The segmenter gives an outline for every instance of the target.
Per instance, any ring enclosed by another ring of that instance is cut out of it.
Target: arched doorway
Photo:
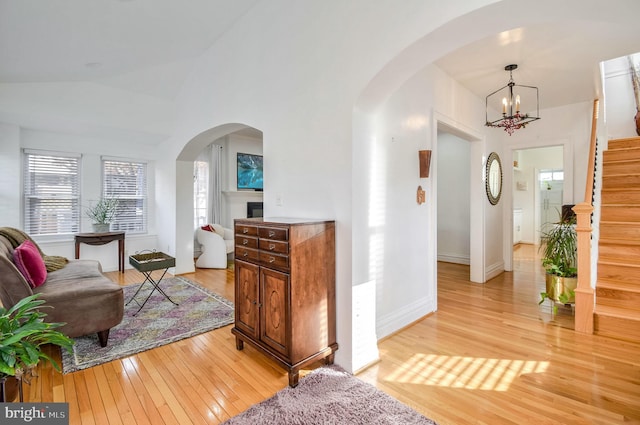
[[[228,123],[205,130],[186,143],[176,160],[176,247],[180,247],[180,251],[193,253],[194,247],[194,222],[193,218],[194,210],[194,176],[193,172],[195,160],[205,147],[214,141],[233,134],[261,134],[261,132],[253,127],[244,124],[234,123]],[[193,255],[187,255],[180,257],[176,257],[176,269],[181,273],[194,272]],[[228,217],[227,221],[232,222],[233,217]]]

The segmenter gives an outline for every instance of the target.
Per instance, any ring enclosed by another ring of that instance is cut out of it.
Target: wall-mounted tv
[[[237,153],[237,190],[250,190],[263,191],[263,156],[259,155],[243,153]]]

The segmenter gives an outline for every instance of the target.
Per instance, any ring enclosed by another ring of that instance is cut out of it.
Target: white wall
[[[605,107],[605,116],[608,139],[614,139],[632,137],[637,137],[634,118],[637,109],[628,61],[626,57],[622,57],[604,62],[603,66],[604,72],[604,81],[606,98]],[[640,66],[640,54],[635,54],[633,60],[638,68]]]
[[[20,215],[22,198],[20,190],[21,184],[21,171],[20,128],[15,125],[0,123],[0,170],[3,170],[0,174],[0,227],[12,227],[19,228],[21,221]]]
[[[354,216],[361,217],[353,244],[354,252],[354,276],[357,284],[367,286],[372,282],[375,288],[377,337],[381,338],[437,309],[436,254],[436,216],[441,196],[450,200],[445,188],[437,187],[441,178],[446,181],[452,176],[441,176],[440,158],[448,155],[447,147],[436,146],[435,111],[442,117],[454,116],[458,126],[480,135],[483,131],[483,102],[432,65],[420,71],[394,92],[369,120],[362,120],[362,132],[369,135],[354,140],[360,160],[367,165],[362,175],[354,175],[355,186],[360,189],[354,208]],[[464,225],[466,229],[467,261],[470,255],[469,207],[481,213],[483,207],[471,199],[471,186],[484,194],[482,175],[471,174],[472,164],[471,144],[482,146],[481,142],[462,141],[466,144],[467,158],[459,158],[455,170],[462,169],[460,178],[465,180],[459,183],[467,188],[463,194],[467,220]],[[431,149],[433,153],[430,178],[419,178],[418,150]],[[426,203],[421,205],[416,202],[416,191],[419,184],[426,192]],[[502,258],[502,247],[498,246],[491,255]],[[480,164],[482,159],[481,151],[474,151]],[[494,219],[496,227],[501,225],[500,217]],[[480,198],[479,203],[483,203],[486,198]],[[474,248],[483,251],[482,246]]]
[[[470,142],[449,133],[438,131],[437,157],[438,211],[437,218],[438,260],[463,264],[470,264],[470,216],[471,212],[470,201],[470,170],[468,166],[470,162]]]

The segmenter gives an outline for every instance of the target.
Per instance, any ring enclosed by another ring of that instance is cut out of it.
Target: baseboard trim
[[[399,310],[381,317],[377,320],[376,333],[378,336],[378,341],[412,324],[435,311],[436,301],[425,297],[415,301],[412,303],[403,307]]]
[[[437,261],[466,265],[470,265],[470,257],[466,256],[462,256],[453,254],[438,254],[437,259]]]
[[[504,272],[505,268],[504,266],[504,262],[500,261],[493,264],[487,267],[485,271],[485,281],[487,281],[499,275]]]

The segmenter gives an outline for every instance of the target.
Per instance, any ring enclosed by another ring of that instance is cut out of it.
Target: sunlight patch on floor
[[[457,388],[497,391],[506,391],[514,380],[523,374],[538,373],[543,373],[549,368],[549,362],[545,361],[519,360],[438,355],[417,353],[388,376],[385,380],[394,382]]]

